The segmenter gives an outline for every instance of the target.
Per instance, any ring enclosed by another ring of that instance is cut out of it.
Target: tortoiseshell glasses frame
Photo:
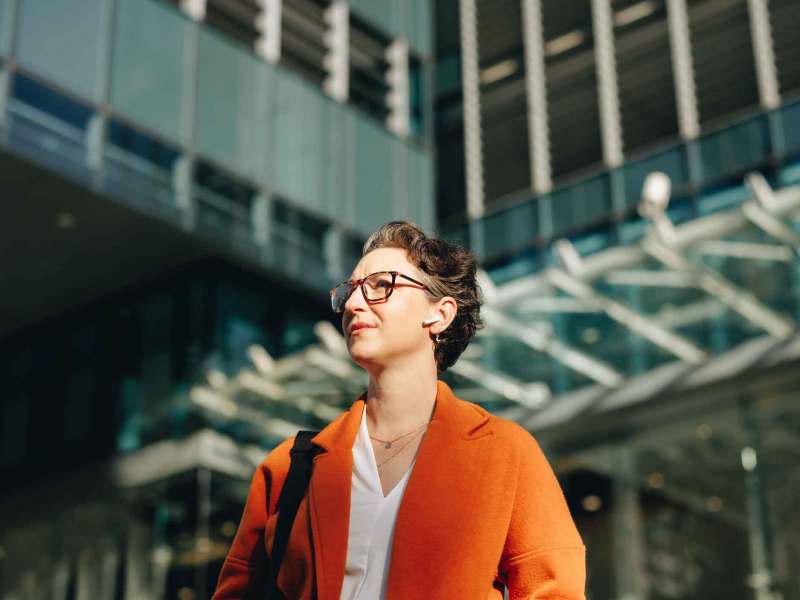
[[[341,314],[344,310],[345,304],[356,288],[360,286],[364,297],[367,302],[377,302],[384,301],[390,297],[395,287],[397,278],[401,277],[421,286],[425,290],[431,292],[427,285],[409,276],[397,271],[379,271],[357,280],[348,280],[340,283],[330,290],[331,307],[335,314]]]

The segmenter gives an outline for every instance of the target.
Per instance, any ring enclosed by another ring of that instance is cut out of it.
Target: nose
[[[351,313],[357,310],[364,310],[368,304],[364,296],[360,284],[351,294],[345,304],[344,309],[345,313]]]

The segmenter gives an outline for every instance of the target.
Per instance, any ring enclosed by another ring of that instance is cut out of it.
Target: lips
[[[366,329],[370,329],[375,327],[375,326],[357,322],[352,324],[349,329],[350,336],[356,334]]]

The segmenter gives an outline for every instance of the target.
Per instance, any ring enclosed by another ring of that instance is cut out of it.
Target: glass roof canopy
[[[800,355],[797,321],[800,309],[800,185],[773,191],[759,173],[745,178],[750,197],[740,205],[678,224],[671,223],[667,209],[669,184],[655,173],[640,210],[648,223],[639,239],[583,257],[567,239],[555,243],[556,263],[539,272],[497,286],[482,272],[484,328],[446,377],[459,396],[478,403],[535,431],[595,411],[647,400],[669,386],[689,387],[721,379],[766,361],[783,361]],[[190,391],[192,403],[229,421],[240,421],[269,432],[277,442],[299,430],[324,427],[364,389],[367,376],[350,362],[340,333],[326,321],[316,325],[317,344],[275,362],[259,346],[249,349],[253,366],[228,379],[220,373]]]

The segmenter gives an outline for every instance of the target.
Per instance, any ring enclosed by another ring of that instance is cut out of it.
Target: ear
[[[457,312],[457,304],[454,298],[446,296],[431,304],[430,316],[439,316],[440,320],[430,326],[429,332],[434,335],[441,333],[448,328],[456,316]]]

